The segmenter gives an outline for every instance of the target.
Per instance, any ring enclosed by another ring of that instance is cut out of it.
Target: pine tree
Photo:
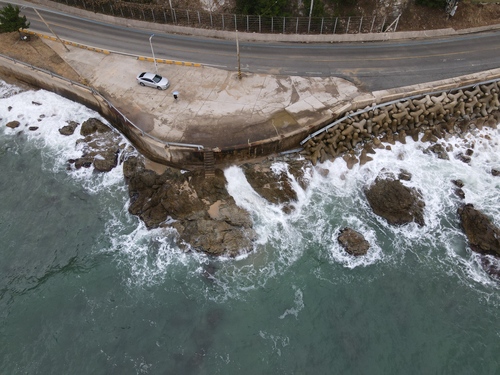
[[[27,21],[26,16],[20,16],[20,10],[18,6],[13,6],[9,4],[0,10],[0,33],[4,33],[8,32],[19,31],[20,33],[20,29],[25,29],[29,28],[30,23]]]

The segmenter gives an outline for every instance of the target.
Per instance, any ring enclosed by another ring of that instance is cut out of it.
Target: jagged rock
[[[473,251],[483,254],[489,254],[497,256],[500,256],[500,229],[494,225],[490,219],[484,214],[478,210],[476,210],[472,204],[467,204],[457,210],[460,218],[462,227],[467,237],[470,246]]]
[[[68,136],[74,134],[74,132],[79,124],[77,122],[73,121],[69,121],[68,124],[69,125],[63,126],[63,127],[59,129],[59,133],[63,135]]]
[[[401,180],[407,181],[411,181],[412,176],[411,173],[407,171],[402,169],[398,175],[398,178]]]
[[[39,127],[35,126],[31,126],[27,128],[31,131],[35,131],[39,129]]]
[[[83,122],[80,130],[80,134],[83,136],[87,136],[91,134],[98,133],[103,133],[112,132],[112,129],[104,124],[99,120],[95,118],[91,118]]]
[[[467,155],[462,154],[464,153],[460,153],[456,155],[456,159],[457,159],[467,164],[469,164],[471,161],[471,157]]]
[[[495,169],[495,168],[491,170],[491,174],[494,176],[500,176],[500,171],[499,169]]]
[[[246,164],[242,166],[244,172],[248,182],[257,193],[271,203],[283,205],[283,211],[290,212],[293,208],[293,202],[297,200],[297,195],[292,185],[292,181],[289,177],[286,172],[281,170],[277,172],[273,171],[271,167],[271,161],[268,160],[258,164]],[[293,175],[296,181],[304,188],[308,184],[304,174],[304,163],[300,161],[293,161],[288,163],[288,172]]]
[[[433,153],[440,159],[447,160],[449,160],[449,158],[448,154],[446,150],[442,145],[438,143],[431,146],[424,150],[424,153],[428,154]]]
[[[365,195],[374,213],[386,219],[388,223],[395,225],[403,225],[411,222],[415,222],[420,226],[425,225],[423,215],[423,211],[425,204],[421,198],[421,194],[415,189],[404,186],[400,181],[392,178],[382,178],[379,176],[371,186],[365,189]]]
[[[19,127],[21,122],[13,120],[15,121],[11,121],[6,124],[6,126],[13,129]]]
[[[454,192],[456,196],[463,200],[464,198],[465,200],[465,193],[462,188],[464,185],[463,181],[461,180],[452,180],[452,182],[455,186]]]
[[[131,202],[129,212],[140,217],[148,228],[165,227],[173,226],[177,231],[181,242],[189,245],[192,249],[214,255],[224,255],[235,256],[242,252],[251,250],[256,236],[250,214],[236,205],[233,199],[226,190],[226,181],[222,171],[216,170],[215,178],[205,179],[202,171],[189,172],[183,173],[179,170],[167,168],[163,174],[159,175],[152,170],[146,169],[141,158],[137,157],[130,157],[124,162],[123,171],[129,187],[129,194]]]
[[[104,124],[97,119],[91,118],[82,124],[81,134],[86,134],[85,138],[77,140],[77,145],[83,145],[82,156],[74,161],[75,168],[88,167],[93,165],[95,170],[99,172],[108,172],[118,165],[118,158],[121,148],[120,144],[121,137]]]
[[[346,252],[354,256],[361,256],[366,254],[370,246],[368,242],[360,233],[350,228],[345,228],[340,231],[338,238],[339,242],[343,247]]]

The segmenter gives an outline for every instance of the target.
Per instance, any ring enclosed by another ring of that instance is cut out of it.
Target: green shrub
[[[26,16],[19,16],[20,11],[19,7],[9,4],[0,10],[0,33],[4,33],[9,32],[18,31],[21,29],[25,29],[29,28],[30,23],[27,21]]]

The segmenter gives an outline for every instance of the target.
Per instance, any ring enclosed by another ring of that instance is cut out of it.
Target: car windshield
[[[153,79],[153,80],[155,83],[159,83],[162,79],[162,77],[158,75],[155,75]]]

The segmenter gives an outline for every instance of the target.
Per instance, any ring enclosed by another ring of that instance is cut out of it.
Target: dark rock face
[[[251,218],[248,212],[238,207],[226,189],[226,181],[223,172],[217,169],[215,178],[205,179],[202,172],[190,172],[182,173],[178,170],[167,168],[163,174],[159,175],[153,171],[146,169],[141,158],[131,157],[124,162],[124,174],[129,186],[130,203],[129,212],[140,217],[148,228],[165,227],[171,226],[175,228],[179,234],[181,242],[189,245],[192,249],[214,255],[224,255],[235,256],[243,252],[251,250],[256,236]]]
[[[294,209],[293,202],[297,200],[297,195],[292,185],[292,181],[285,171],[274,172],[270,167],[271,163],[268,161],[257,164],[246,164],[242,167],[248,182],[258,194],[273,204],[282,204],[284,212],[290,212]],[[304,161],[288,161],[288,172],[292,175],[302,188],[306,188],[307,180],[304,174]]]
[[[97,133],[105,133],[112,132],[112,129],[110,128],[104,124],[99,120],[95,118],[90,118],[83,123],[81,128],[80,133],[82,136],[86,136]]]
[[[420,193],[416,190],[405,186],[398,180],[391,178],[384,178],[378,177],[373,185],[365,189],[365,194],[374,213],[386,219],[389,224],[396,225],[403,225],[411,222],[415,222],[420,226],[425,225],[423,214],[423,210],[426,204],[422,201]]]
[[[65,126],[58,130],[60,134],[68,136],[74,134],[74,132],[79,124],[78,123],[74,121],[71,121]]]
[[[338,238],[339,243],[342,245],[346,252],[354,256],[361,256],[366,254],[370,246],[368,242],[360,233],[350,228],[342,229]]]
[[[97,119],[91,118],[83,123],[81,129],[81,133],[85,138],[77,140],[77,144],[83,145],[82,156],[74,161],[75,168],[78,169],[83,167],[87,168],[93,165],[95,170],[101,172],[107,172],[116,167],[118,160],[118,155],[121,149],[120,143],[122,138],[110,128]],[[68,126],[74,126],[70,124]]]
[[[499,257],[500,255],[500,229],[494,226],[490,219],[480,211],[476,210],[472,204],[467,204],[457,210],[461,220],[461,224],[465,232],[470,246],[473,251],[483,254],[490,254]]]

